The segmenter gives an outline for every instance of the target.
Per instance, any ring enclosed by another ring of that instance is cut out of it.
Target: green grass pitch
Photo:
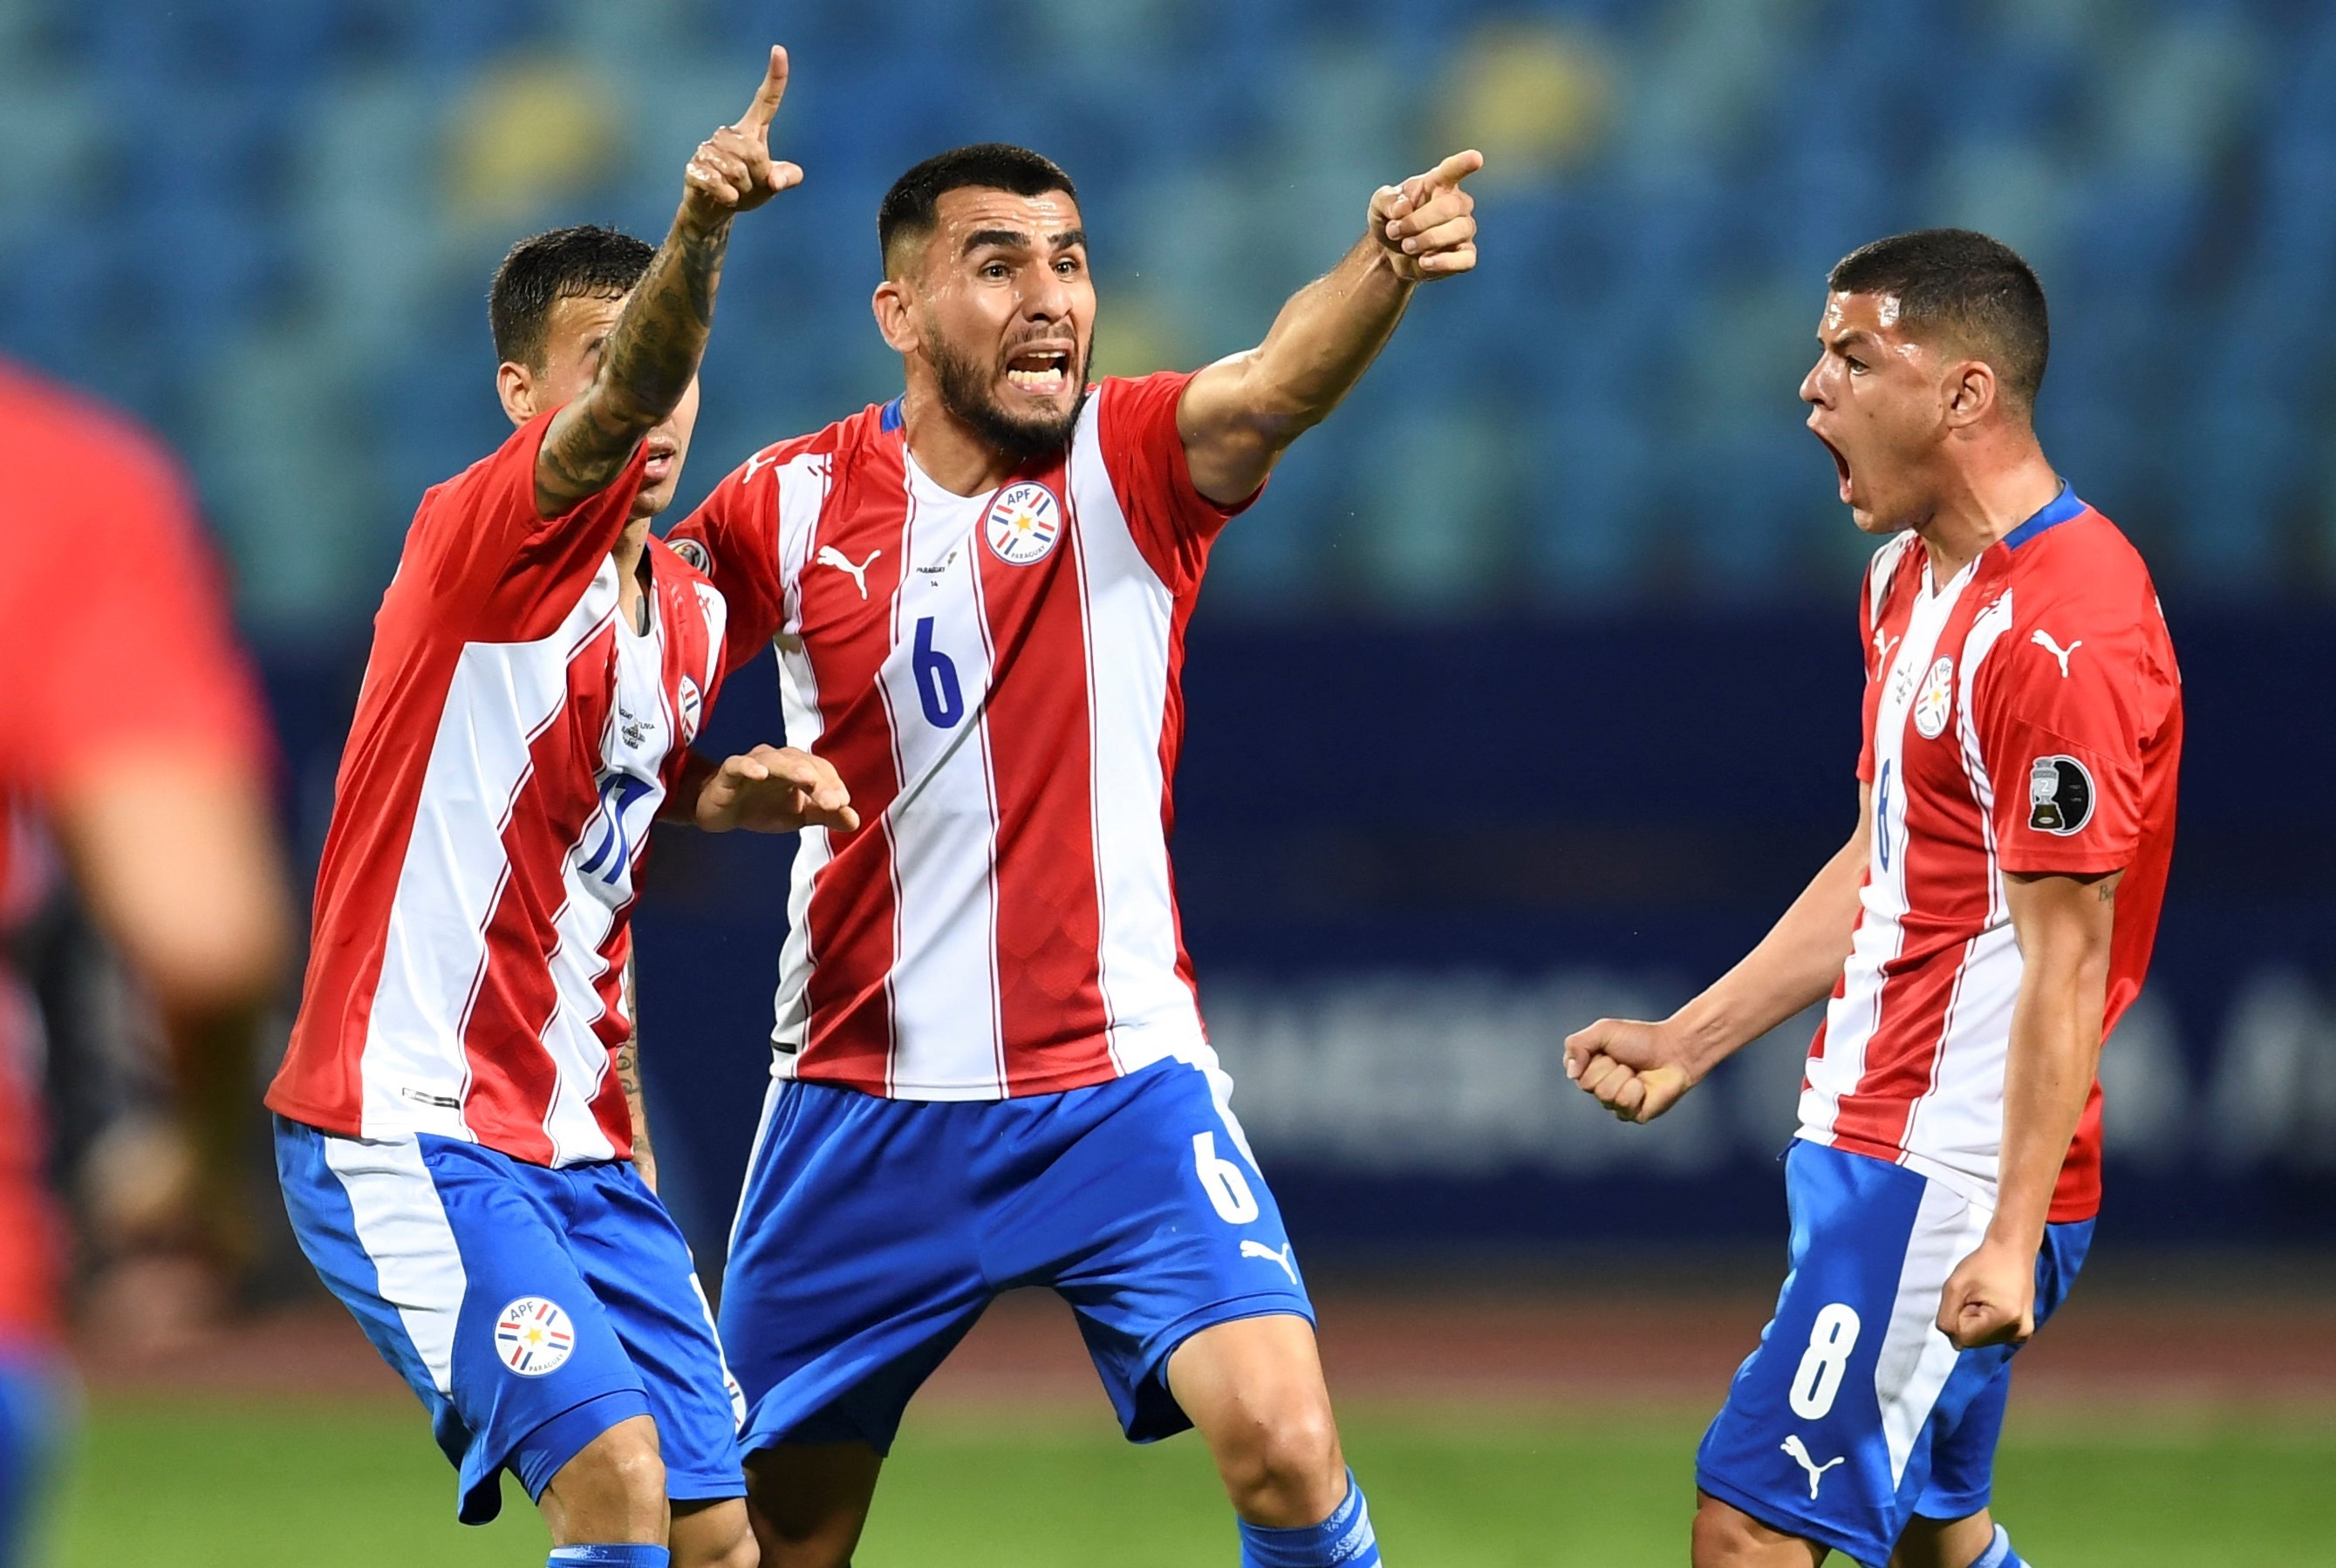
[[[275,1404],[175,1397],[98,1399],[86,1413],[54,1524],[52,1561],[67,1568],[163,1562],[191,1568],[400,1568],[540,1563],[546,1539],[533,1512],[509,1482],[504,1519],[478,1531],[452,1523],[452,1479],[417,1411],[391,1404]],[[1683,1562],[1697,1418],[1689,1412],[1591,1415],[1361,1407],[1345,1418],[1350,1457],[1368,1486],[1387,1556],[1395,1568],[1536,1568],[1542,1564],[1671,1565]],[[1099,1415],[949,1408],[914,1417],[889,1468],[859,1567],[1165,1568],[1234,1562],[1233,1533],[1204,1452],[1190,1436],[1147,1450],[1126,1447]],[[2227,1418],[2015,1414],[2000,1468],[1999,1506],[2025,1553],[2047,1568],[2131,1568],[2336,1564],[2336,1424]]]

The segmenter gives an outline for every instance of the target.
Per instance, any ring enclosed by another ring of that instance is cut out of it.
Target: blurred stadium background
[[[1102,292],[1101,369],[1191,365],[1254,342],[1281,299],[1352,240],[1368,189],[1461,144],[1484,148],[1482,270],[1426,294],[1383,362],[1225,538],[1191,644],[1178,847],[1188,936],[1241,1109],[1325,1292],[1325,1339],[1398,1562],[1664,1562],[1681,1555],[1691,1441],[1779,1274],[1783,1147],[1807,1029],[1782,1029],[1655,1129],[1621,1129],[1565,1089],[1555,1043],[1596,1013],[1669,1008],[1755,937],[1854,820],[1856,537],[1795,402],[1828,264],[1864,238],[1932,223],[1985,227],[2027,253],[2052,292],[2058,343],[2039,414],[2048,451],[2151,557],[2185,667],[2192,733],[2179,856],[2150,992],[2108,1051],[2110,1192],[2092,1278],[2033,1355],[2003,1469],[2007,1515],[2049,1563],[2336,1562],[2336,1331],[2323,1302],[2336,1274],[2336,751],[2318,678],[2336,662],[2336,7],[2305,0],[898,0],[882,6],[727,0],[0,0],[0,350],[133,410],[186,454],[233,572],[282,737],[288,828],[312,866],[375,603],[418,493],[500,440],[482,299],[492,264],[520,233],[588,218],[661,232],[680,156],[732,108],[765,42],[789,44],[795,74],[775,137],[809,181],[733,247],[685,502],[757,447],[891,394],[898,374],[868,321],[876,198],[900,169],[947,144],[1013,139],[1054,155],[1080,180]],[[57,1542],[64,1562],[525,1561],[532,1519],[459,1538],[420,1422],[280,1247],[263,1291],[265,1335],[132,1353],[88,1339],[92,1405]],[[1024,1302],[982,1331],[911,1435],[865,1562],[1217,1561],[1230,1544],[1200,1453],[1119,1454],[1054,1310]],[[641,926],[646,1046],[665,1186],[712,1274],[758,1098],[786,848],[667,835]],[[65,1166],[150,1099],[134,1011],[90,1004],[104,969],[54,905],[40,924]],[[712,741],[776,733],[769,681],[734,682]]]

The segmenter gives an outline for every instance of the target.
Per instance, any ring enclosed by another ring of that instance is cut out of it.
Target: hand
[[[1471,149],[1447,157],[1432,170],[1376,191],[1369,205],[1368,228],[1399,276],[1416,284],[1470,270],[1477,262],[1473,197],[1459,187],[1462,180],[1483,168],[1483,154]]]
[[[2034,1334],[2036,1250],[1989,1238],[1956,1267],[1946,1283],[1935,1324],[1960,1350],[2001,1344],[2022,1345]]]
[[[784,47],[773,46],[765,76],[746,111],[735,123],[717,129],[708,140],[701,143],[685,169],[684,221],[701,232],[718,227],[737,213],[752,210],[803,179],[803,170],[793,162],[773,161],[769,148],[769,128],[784,97],[789,73],[788,55]]]
[[[813,825],[850,832],[860,827],[860,817],[850,804],[849,793],[831,763],[799,750],[760,745],[748,753],[728,757],[701,788],[694,812],[697,827],[713,833],[737,828],[769,833],[793,832]]]
[[[1645,1124],[1664,1113],[1698,1080],[1689,1066],[1685,1047],[1668,1024],[1604,1019],[1567,1038],[1565,1044],[1566,1074],[1622,1120]]]

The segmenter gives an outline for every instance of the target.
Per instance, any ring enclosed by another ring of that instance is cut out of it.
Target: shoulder
[[[160,441],[131,419],[83,394],[0,363],[0,454],[18,498],[32,514],[73,520],[77,533],[98,525],[115,534],[172,526],[191,513],[191,496],[180,469]]]
[[[1105,377],[1095,383],[1092,401],[1100,421],[1106,427],[1134,421],[1173,418],[1186,388],[1199,373],[1195,371],[1163,371],[1139,377]]]
[[[1893,535],[1875,550],[1870,560],[1864,576],[1865,612],[1869,623],[1877,622],[1893,589],[1907,574],[1907,565],[1919,547],[1918,537],[1910,529]]]
[[[824,483],[836,465],[852,463],[898,428],[894,404],[875,405],[815,431],[775,441],[757,450],[718,481],[704,503],[673,531],[676,542],[774,521],[776,496],[788,478],[800,475],[808,465]]]
[[[2015,626],[2023,632],[2048,618],[2059,617],[2102,636],[2117,631],[2144,630],[2162,623],[2154,582],[2139,551],[2112,521],[2089,507],[2068,521],[2009,548],[2011,558],[2005,576],[2012,597]]]

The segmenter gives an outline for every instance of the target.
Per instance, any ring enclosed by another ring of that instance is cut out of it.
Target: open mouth
[[[1852,501],[1852,481],[1849,463],[1839,449],[1820,433],[1814,432],[1832,458],[1837,471],[1837,488],[1842,503],[1848,504]]]
[[[1033,396],[1050,399],[1058,396],[1070,383],[1071,353],[1067,348],[1036,346],[1017,351],[1007,362],[1006,379],[1014,389]]]
[[[647,444],[644,470],[645,478],[651,482],[660,481],[672,474],[676,464],[677,451],[673,443],[652,441]]]

